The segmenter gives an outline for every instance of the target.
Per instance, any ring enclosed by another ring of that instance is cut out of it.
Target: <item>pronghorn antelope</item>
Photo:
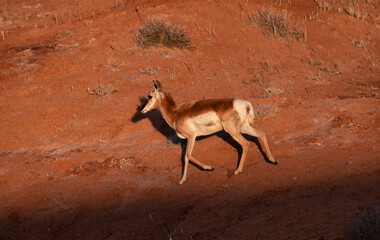
[[[264,148],[267,156],[273,164],[278,164],[271,153],[264,133],[252,126],[254,115],[253,109],[251,103],[247,101],[239,99],[216,99],[202,100],[187,104],[182,105],[177,107],[175,103],[170,95],[162,92],[162,84],[158,81],[154,79],[154,92],[150,91],[148,96],[149,100],[145,107],[143,108],[142,113],[146,113],[154,109],[158,109],[170,127],[174,129],[179,137],[183,139],[187,138],[187,145],[183,173],[182,177],[179,184],[183,184],[186,180],[189,160],[198,165],[205,170],[214,170],[214,166],[205,165],[192,156],[192,153],[197,135],[198,136],[210,135],[224,129],[235,140],[241,145],[243,149],[240,162],[237,169],[234,173],[236,175],[242,171],[247,152],[249,147],[249,143],[242,135],[242,133],[257,137]]]

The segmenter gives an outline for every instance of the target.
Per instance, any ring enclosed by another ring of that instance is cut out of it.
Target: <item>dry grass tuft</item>
[[[307,57],[307,59],[308,63],[312,66],[317,66],[321,65],[321,62],[318,60],[316,60],[310,57]]]
[[[341,75],[342,73],[336,65],[335,68],[336,69],[333,69],[327,66],[326,66],[322,68],[319,69],[324,72],[329,76],[334,76]]]
[[[366,10],[360,10],[359,6],[359,2],[356,0],[357,1],[350,2],[348,6],[345,9],[346,13],[358,19],[360,19],[364,20],[366,18],[368,14]]]
[[[268,97],[275,96],[280,96],[284,95],[284,91],[280,89],[272,88],[266,88],[268,89],[264,89],[262,93],[263,94]]]
[[[273,34],[274,37],[281,37],[286,38],[291,37],[300,38],[302,35],[301,31],[297,30],[286,18],[286,15],[282,13],[277,11],[264,9],[265,10],[261,10],[255,15],[250,14],[249,18],[251,23],[255,25],[259,26],[262,32],[267,33]]]
[[[369,46],[369,38],[368,36],[366,40],[364,39],[360,39],[360,40],[355,38],[351,38],[350,40],[351,44],[357,47],[364,48],[362,49],[367,49]]]
[[[89,87],[87,90],[88,94],[92,95],[95,94],[100,98],[110,95],[113,93],[117,93],[118,91],[119,90],[111,86],[107,85],[105,86],[100,86],[95,89],[92,90],[92,92],[90,92]]]
[[[193,48],[190,44],[191,38],[186,36],[187,32],[180,26],[176,26],[165,20],[155,18],[146,22],[139,30],[139,32],[136,38],[136,43],[140,46],[145,48],[155,46],[164,46],[168,48],[193,49]]]
[[[380,239],[380,207],[373,205],[369,205],[365,211],[364,216],[361,217],[352,224],[348,230],[347,237],[352,240],[375,240]]]
[[[321,78],[319,75],[312,75],[306,74],[305,79],[310,80],[317,80]]]
[[[150,76],[154,75],[158,75],[158,73],[156,69],[153,69],[150,68],[142,70],[139,71],[141,74]]]
[[[123,2],[121,0],[118,4],[114,5],[115,10],[116,9],[126,6],[128,3],[127,1]]]
[[[263,110],[259,111],[256,111],[255,114],[255,119],[262,119],[272,116],[276,115],[278,112],[279,111],[275,108],[271,108]]]

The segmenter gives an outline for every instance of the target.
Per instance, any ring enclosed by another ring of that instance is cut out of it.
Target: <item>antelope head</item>
[[[141,112],[144,114],[152,110],[157,108],[161,100],[162,88],[162,87],[161,83],[157,80],[153,80],[154,87],[154,91],[150,91],[148,97],[149,98],[148,102],[144,108]]]

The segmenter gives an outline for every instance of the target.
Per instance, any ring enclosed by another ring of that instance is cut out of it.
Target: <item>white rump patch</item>
[[[234,110],[238,113],[242,122],[252,122],[254,118],[254,114],[252,106],[250,102],[240,99],[234,99],[233,106]],[[247,108],[249,109],[248,114],[247,113]]]

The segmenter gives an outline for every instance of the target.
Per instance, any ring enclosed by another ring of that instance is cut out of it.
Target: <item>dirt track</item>
[[[379,86],[380,26],[378,1],[359,1],[359,9],[367,14],[364,19],[356,19],[345,11],[350,1],[335,4],[329,1],[293,0],[291,4],[257,3],[253,1],[115,1],[93,0],[95,1],[0,1],[0,29],[5,35],[0,44],[0,239],[346,239],[347,228],[361,215],[366,206],[380,204],[380,141]],[[267,163],[253,138],[243,174],[233,175],[241,149],[225,132],[199,139],[195,146],[194,155],[203,162],[215,166],[215,172],[205,172],[191,164],[185,185],[178,185],[186,142],[180,142],[157,110],[143,116],[139,111],[152,87],[152,79],[158,79],[178,104],[199,99],[221,97],[238,97],[251,101],[259,117],[254,124],[266,133],[273,154],[281,163],[276,166]],[[186,28],[195,50],[175,50],[162,47],[143,49],[135,45],[135,37],[140,27],[151,17],[161,17]],[[249,23],[249,15],[268,8],[286,12],[288,19],[303,32],[302,38],[278,38],[262,33],[258,27]],[[101,98],[92,93],[97,87],[109,85],[118,91]],[[353,38],[366,43],[366,47],[356,44]]]

